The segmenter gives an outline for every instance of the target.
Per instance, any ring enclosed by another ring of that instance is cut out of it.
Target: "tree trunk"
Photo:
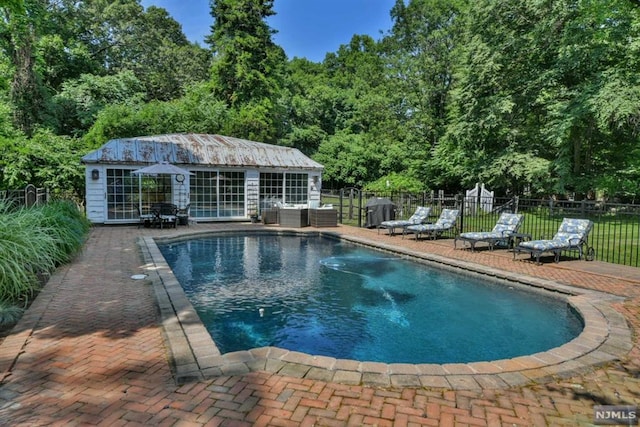
[[[11,100],[15,108],[14,113],[14,122],[15,126],[30,136],[37,122],[38,113],[43,107],[43,101],[40,93],[34,66],[35,60],[32,47],[32,34],[25,34],[23,39],[14,45],[14,64],[16,68],[11,88]]]

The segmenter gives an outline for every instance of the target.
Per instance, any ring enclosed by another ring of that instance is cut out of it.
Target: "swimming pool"
[[[388,363],[459,363],[510,358],[547,350],[563,344],[576,337],[582,329],[581,320],[564,300],[437,269],[390,254],[316,235],[297,235],[260,234],[212,236],[162,244],[160,249],[191,302],[222,353],[272,346],[320,356]]]

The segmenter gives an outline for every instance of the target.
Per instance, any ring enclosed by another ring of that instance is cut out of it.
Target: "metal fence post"
[[[340,189],[339,200],[339,220],[342,225],[343,222],[343,199],[344,189]]]
[[[459,231],[461,234],[464,230],[464,215],[465,217],[464,207],[465,203],[464,202],[464,198],[462,194],[458,194],[457,196],[456,194],[456,203],[459,203],[460,217],[459,215],[460,221],[460,226]],[[461,203],[459,202],[462,201]]]
[[[362,227],[362,192],[360,189],[359,193],[358,202],[359,200],[358,213],[358,227]]]

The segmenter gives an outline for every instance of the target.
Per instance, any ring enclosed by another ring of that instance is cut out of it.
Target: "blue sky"
[[[269,25],[278,32],[273,38],[274,42],[282,47],[290,60],[294,57],[304,57],[315,62],[321,62],[327,52],[336,52],[340,45],[348,43],[354,34],[368,34],[376,41],[382,37],[380,33],[389,31],[392,25],[389,13],[396,0],[274,0],[274,10],[278,14],[268,19]],[[202,40],[210,31],[212,20],[210,15],[209,0],[140,0],[144,8],[153,5],[166,9],[173,18],[181,24],[184,33],[190,41],[199,42],[201,46],[208,47]]]

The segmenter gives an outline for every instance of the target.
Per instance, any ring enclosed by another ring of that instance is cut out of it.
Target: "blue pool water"
[[[160,245],[160,249],[194,307],[222,353],[267,346],[338,358],[391,363],[460,363],[508,358],[544,351],[568,342],[582,332],[582,322],[564,301],[535,293],[437,269],[389,254],[319,236],[242,235],[201,238]]]

